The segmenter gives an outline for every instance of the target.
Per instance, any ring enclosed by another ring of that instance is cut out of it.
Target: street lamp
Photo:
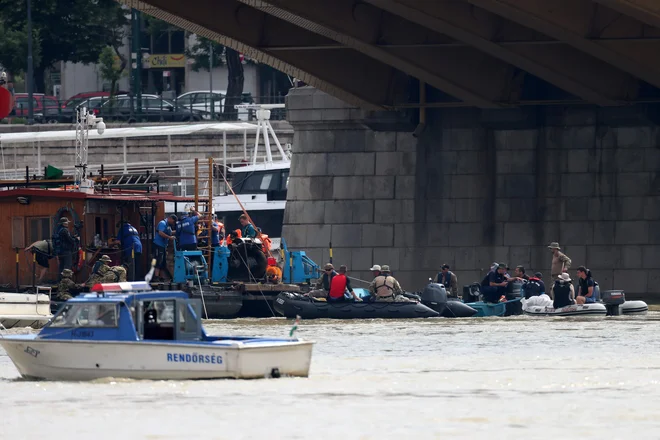
[[[86,181],[86,171],[88,156],[88,148],[89,128],[96,127],[98,134],[101,135],[104,133],[106,126],[101,117],[97,117],[92,113],[90,113],[86,107],[80,107],[77,111],[76,140],[75,149],[76,158],[75,171],[75,183],[81,190],[83,187],[93,188],[92,184]]]

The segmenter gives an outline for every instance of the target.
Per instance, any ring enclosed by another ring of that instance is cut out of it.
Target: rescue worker
[[[332,278],[327,299],[328,302],[339,302],[347,300],[345,293],[349,292],[352,297],[355,301],[363,301],[354,292],[350,284],[350,280],[347,276],[347,268],[345,265],[341,265],[337,274]]]
[[[580,265],[577,270],[578,282],[578,290],[576,300],[577,304],[593,303],[597,301],[598,297],[598,283],[593,278],[590,270]]]
[[[250,222],[246,214],[242,214],[239,218],[239,221],[242,227],[242,238],[254,238],[258,235],[254,227]]]
[[[561,249],[557,242],[552,242],[548,247],[551,251],[553,255],[552,257],[551,270],[551,279],[554,280],[563,273],[567,272],[571,265],[571,259],[560,251]]]
[[[36,282],[38,284],[42,283],[45,276],[49,268],[49,260],[55,257],[52,244],[52,240],[41,240],[33,243],[24,250],[24,252],[33,254],[37,265],[40,267],[40,271],[39,276]]]
[[[532,276],[527,278],[526,282],[523,284],[522,289],[523,290],[525,299],[529,299],[533,296],[539,296],[545,293],[545,287],[542,281],[536,276]]]
[[[551,297],[553,300],[553,307],[556,309],[568,306],[569,305],[575,304],[575,293],[573,284],[568,273],[562,273],[554,283],[551,289]]]
[[[55,256],[57,256],[59,264],[59,273],[61,274],[64,269],[72,269],[73,263],[73,254],[75,250],[76,241],[68,229],[69,221],[66,217],[61,217],[52,236],[52,243]]]
[[[441,272],[437,274],[436,282],[445,286],[448,295],[454,297],[458,297],[458,283],[456,275],[449,270],[450,268],[448,264],[443,264],[441,268]]]
[[[329,292],[332,279],[338,274],[334,269],[334,267],[331,263],[327,263],[324,267],[324,273],[320,279],[321,287],[320,289],[312,290],[305,295],[315,298],[327,298]]]
[[[64,269],[61,274],[61,278],[57,286],[57,295],[53,298],[57,301],[66,301],[72,298],[74,293],[76,295],[82,291],[83,286],[75,283],[72,278],[73,276],[73,271],[69,269]]]
[[[381,267],[382,266],[374,264],[369,270],[371,271],[374,278],[378,276],[380,276],[381,272]]]
[[[167,250],[170,241],[176,240],[172,233],[172,228],[175,227],[178,219],[175,214],[172,214],[168,217],[160,221],[157,226],[156,230],[156,234],[153,242],[154,246],[153,257],[156,261],[156,264],[154,274],[154,279],[162,281],[161,270],[168,273],[167,274],[171,280],[173,278],[167,267]]]
[[[534,277],[536,277],[541,285],[542,289],[542,292],[546,292],[545,285],[544,286],[543,276],[541,272],[535,272],[534,275]]]
[[[191,250],[189,251],[197,250],[197,244],[196,225],[202,215],[198,212],[191,208],[188,216],[180,220],[176,225],[177,247],[180,250]]]
[[[268,261],[268,266],[266,272],[267,282],[274,284],[279,284],[282,279],[282,271],[273,257],[269,257],[267,261]]]
[[[370,286],[370,292],[375,301],[384,302],[394,302],[397,300],[397,296],[402,296],[403,292],[397,280],[390,275],[390,269],[388,265],[383,265],[381,268],[381,274],[373,280]]]
[[[517,281],[524,282],[528,280],[529,280],[529,276],[526,275],[524,266],[520,265],[514,269],[514,276],[510,276],[506,278],[510,281]]]
[[[109,267],[109,263],[113,260],[107,255],[103,255],[98,261],[87,283],[88,286],[92,287],[96,284],[120,282],[126,281],[126,269],[120,266]]]
[[[483,301],[493,303],[502,302],[506,301],[506,290],[508,282],[504,275],[507,265],[502,263],[498,265],[496,272],[489,272],[482,282],[481,292],[485,300]]]
[[[120,243],[122,254],[122,262],[126,267],[130,267],[134,263],[134,276],[130,277],[130,281],[143,278],[142,271],[142,244],[139,233],[130,223],[125,221],[126,222],[118,222],[119,230],[116,238]]]

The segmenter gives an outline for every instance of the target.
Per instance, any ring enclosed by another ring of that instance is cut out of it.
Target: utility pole
[[[142,110],[142,95],[141,91],[142,61],[141,34],[141,12],[136,9],[132,9],[132,50],[131,59],[132,57],[133,79],[133,93],[136,113],[141,116]]]
[[[213,92],[213,70],[212,72],[213,66],[213,42],[209,42],[209,70],[210,76],[209,74],[210,86],[210,96],[211,110],[210,108],[211,115],[211,119],[214,119],[215,115],[215,104]]]
[[[27,67],[27,80],[26,78],[28,97],[28,112],[27,125],[34,125],[34,104],[33,106],[34,80],[33,51],[32,28],[31,0],[27,0],[27,42],[28,46]]]

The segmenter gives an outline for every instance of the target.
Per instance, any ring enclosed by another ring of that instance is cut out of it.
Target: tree
[[[106,46],[102,51],[99,57],[98,63],[100,68],[100,73],[103,79],[111,83],[110,94],[111,97],[115,95],[117,87],[117,83],[124,74],[125,62],[122,66],[122,61],[116,54],[115,50],[109,46]]]
[[[27,65],[27,32],[25,28],[19,29],[6,29],[3,22],[0,21],[0,58],[0,64],[15,76],[25,72]],[[38,43],[38,31],[33,30],[33,58],[35,65],[41,61],[40,51],[41,53],[41,47]]]
[[[216,67],[224,64],[223,53],[224,55],[224,46],[206,38],[197,36],[194,44],[185,50],[185,55],[193,60],[191,67],[195,72],[202,70],[209,70],[209,63],[210,47],[213,46],[213,66]]]
[[[33,27],[37,32],[38,38],[34,40],[33,47],[40,47],[42,55],[38,63],[35,58],[35,91],[43,91],[45,87],[45,70],[59,61],[94,63],[98,60],[101,52],[107,45],[116,48],[121,47],[124,34],[124,28],[127,23],[126,10],[113,0],[32,0]],[[22,0],[0,0],[0,21],[5,32],[21,32],[26,26],[26,2]],[[14,56],[18,59],[22,58],[21,54]]]
[[[239,52],[227,47],[225,49],[225,57],[228,69],[228,81],[227,94],[225,98],[223,113],[225,119],[230,120],[234,120],[238,118],[238,113],[234,106],[241,103],[241,96],[243,92],[244,82],[244,71]]]
[[[244,86],[244,70],[239,52],[202,37],[198,37],[196,42],[186,52],[186,56],[193,59],[192,70],[197,71],[202,69],[209,70],[209,58],[211,45],[213,48],[213,66],[219,66],[226,63],[228,70],[228,82],[227,91],[224,103],[223,118],[227,120],[235,120],[238,116],[238,112],[234,107],[234,105],[240,104]]]

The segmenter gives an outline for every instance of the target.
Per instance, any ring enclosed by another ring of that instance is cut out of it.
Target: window
[[[254,173],[247,177],[241,189],[241,193],[247,193],[257,191],[262,191],[275,190],[279,184],[279,179],[273,179],[273,173]]]
[[[270,188],[270,184],[273,179],[272,180],[273,175],[271,174],[267,174],[265,175],[264,175],[260,185],[260,187],[259,189],[263,190],[267,190]]]
[[[48,98],[49,99],[45,99],[45,105],[48,109],[49,108],[55,107],[55,108],[59,107],[59,105],[58,101]]]
[[[284,191],[287,190],[288,186],[289,176],[289,171],[283,171],[281,175],[280,189]]]
[[[82,303],[80,304],[66,304],[52,320],[50,327],[62,328],[67,327],[118,327],[117,304],[113,303]]]
[[[27,242],[30,244],[40,240],[45,240],[50,239],[52,235],[51,226],[51,219],[48,217],[30,217],[27,219],[28,223],[28,231]]]
[[[194,100],[196,94],[191,94],[185,96],[178,99],[177,104],[181,106],[190,106]]]
[[[94,220],[94,227],[93,231],[92,238],[98,234],[101,240],[105,242],[106,241],[115,234],[114,229],[114,222],[113,224],[114,217],[108,216],[96,216]]]

